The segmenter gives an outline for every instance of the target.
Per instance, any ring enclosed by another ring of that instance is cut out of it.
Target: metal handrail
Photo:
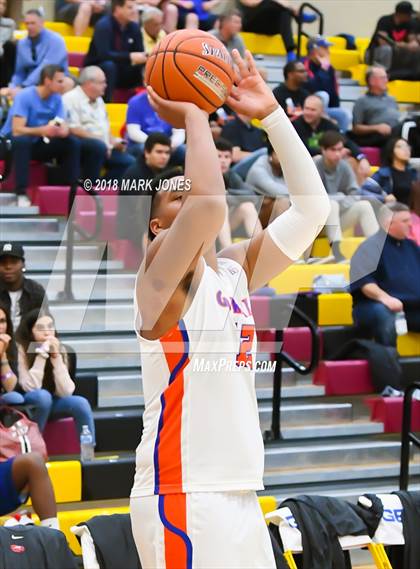
[[[281,350],[276,354],[276,363],[273,380],[272,417],[271,428],[263,434],[265,442],[280,440],[284,438],[281,432],[281,418],[282,364],[285,362],[301,375],[307,375],[313,371],[319,363],[320,353],[320,341],[317,327],[311,319],[303,312],[295,306],[288,304],[287,308],[291,309],[300,320],[309,327],[311,334],[311,340],[312,346],[311,355],[311,359],[308,365],[304,365],[296,360],[289,354]],[[276,346],[281,342],[282,330],[276,330]]]
[[[75,233],[77,233],[82,237],[82,241],[88,242],[96,239],[102,230],[103,220],[103,204],[98,195],[85,192],[94,199],[95,207],[95,230],[90,234],[81,227],[75,221],[75,211],[74,204],[78,186],[83,188],[83,184],[79,185],[79,181],[73,183],[70,187],[68,202],[68,219],[67,228],[66,251],[65,281],[64,290],[57,294],[57,300],[64,301],[69,301],[74,300],[74,296],[72,288],[73,261],[74,257],[74,245]]]
[[[401,439],[401,452],[400,469],[399,486],[401,491],[407,491],[408,487],[409,473],[410,447],[410,442],[411,442],[420,449],[420,440],[411,429],[412,407],[412,396],[415,390],[420,388],[420,382],[418,381],[409,385],[405,390],[403,406],[403,419]]]
[[[319,32],[318,30],[319,35],[323,35],[324,25],[324,16],[322,12],[315,6],[308,2],[304,2],[300,7],[298,15],[298,24],[297,57],[300,58],[301,52],[302,36],[304,35],[308,38],[308,34],[303,31],[303,26],[302,15],[305,9],[308,8],[319,15]]]

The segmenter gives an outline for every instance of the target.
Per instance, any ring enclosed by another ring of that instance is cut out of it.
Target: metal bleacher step
[[[33,232],[39,238],[44,235],[62,235],[63,229],[63,225],[58,218],[52,217],[27,217],[22,218],[6,218],[2,219],[2,233],[15,236],[22,235],[26,235]]]
[[[8,192],[0,192],[0,210],[1,212],[1,208],[13,205],[16,205],[16,194]]]
[[[282,422],[287,428],[304,427],[312,427],[320,425],[337,427],[341,423],[348,423],[352,421],[353,417],[353,412],[352,405],[348,403],[337,403],[333,404],[327,403],[319,404],[299,404],[281,405],[281,412]],[[270,424],[272,409],[271,405],[259,406],[259,413],[260,423],[262,430],[268,429]]]
[[[17,218],[37,215],[39,214],[39,210],[38,206],[20,207],[14,204],[8,205],[0,205],[0,218],[7,217]]]

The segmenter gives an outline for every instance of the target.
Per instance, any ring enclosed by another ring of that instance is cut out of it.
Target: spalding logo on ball
[[[154,50],[148,59],[145,72],[145,81],[162,97],[168,100],[192,102],[207,112],[212,112],[223,105],[231,90],[233,82],[233,68],[231,56],[223,44],[211,34],[197,30],[180,30],[172,33],[165,37]]]

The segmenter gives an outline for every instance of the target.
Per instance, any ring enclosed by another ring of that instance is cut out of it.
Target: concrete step
[[[2,219],[2,232],[15,235],[22,234],[27,234],[32,232],[38,234],[56,234],[60,231],[61,227],[60,221],[56,218],[29,217],[27,218],[8,218]]]
[[[25,250],[26,266],[28,271],[39,272],[64,271],[66,266],[66,246],[55,246],[48,245],[44,246],[24,246]],[[99,244],[97,245],[78,245],[74,246],[73,271],[86,271],[94,273],[98,270],[120,270],[124,269],[123,261],[107,259],[103,262],[102,258],[104,250],[104,245]]]
[[[0,208],[5,207],[16,204],[16,194],[7,192],[0,192]]]
[[[22,217],[33,216],[39,214],[39,210],[38,206],[20,207],[14,204],[8,205],[0,205],[0,218],[6,217],[10,217],[17,218]]]
[[[301,404],[303,405],[290,404],[281,406],[281,420],[285,428],[300,427],[329,426],[337,427],[341,423],[347,424],[353,420],[353,412],[352,405],[347,403],[335,404],[321,403],[323,404]],[[262,430],[268,429],[271,421],[272,409],[271,405],[265,405],[259,407],[259,413],[260,423]]]

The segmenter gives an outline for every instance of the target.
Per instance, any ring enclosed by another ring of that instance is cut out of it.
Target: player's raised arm
[[[269,224],[265,230],[249,240],[223,250],[218,256],[234,258],[243,265],[248,277],[249,289],[253,290],[262,286],[289,266],[293,261],[297,260],[313,241],[324,225],[331,209],[327,194],[312,158],[294,129],[290,121],[257,70],[251,54],[247,51],[245,61],[235,49],[233,55],[238,68],[236,83],[227,102],[234,111],[260,120],[279,159],[290,196],[291,207]]]
[[[142,318],[142,330],[151,330],[155,325],[186,274],[194,270],[201,255],[206,252],[215,240],[224,220],[225,212],[225,190],[216,152],[208,121],[208,116],[194,104],[190,103],[168,101],[161,98],[149,87],[150,102],[160,116],[176,128],[185,128],[188,142],[185,163],[185,182],[183,191],[158,192],[153,201],[151,216],[153,220],[151,225],[156,236],[148,248],[145,264],[140,268],[137,284],[137,299]]]

